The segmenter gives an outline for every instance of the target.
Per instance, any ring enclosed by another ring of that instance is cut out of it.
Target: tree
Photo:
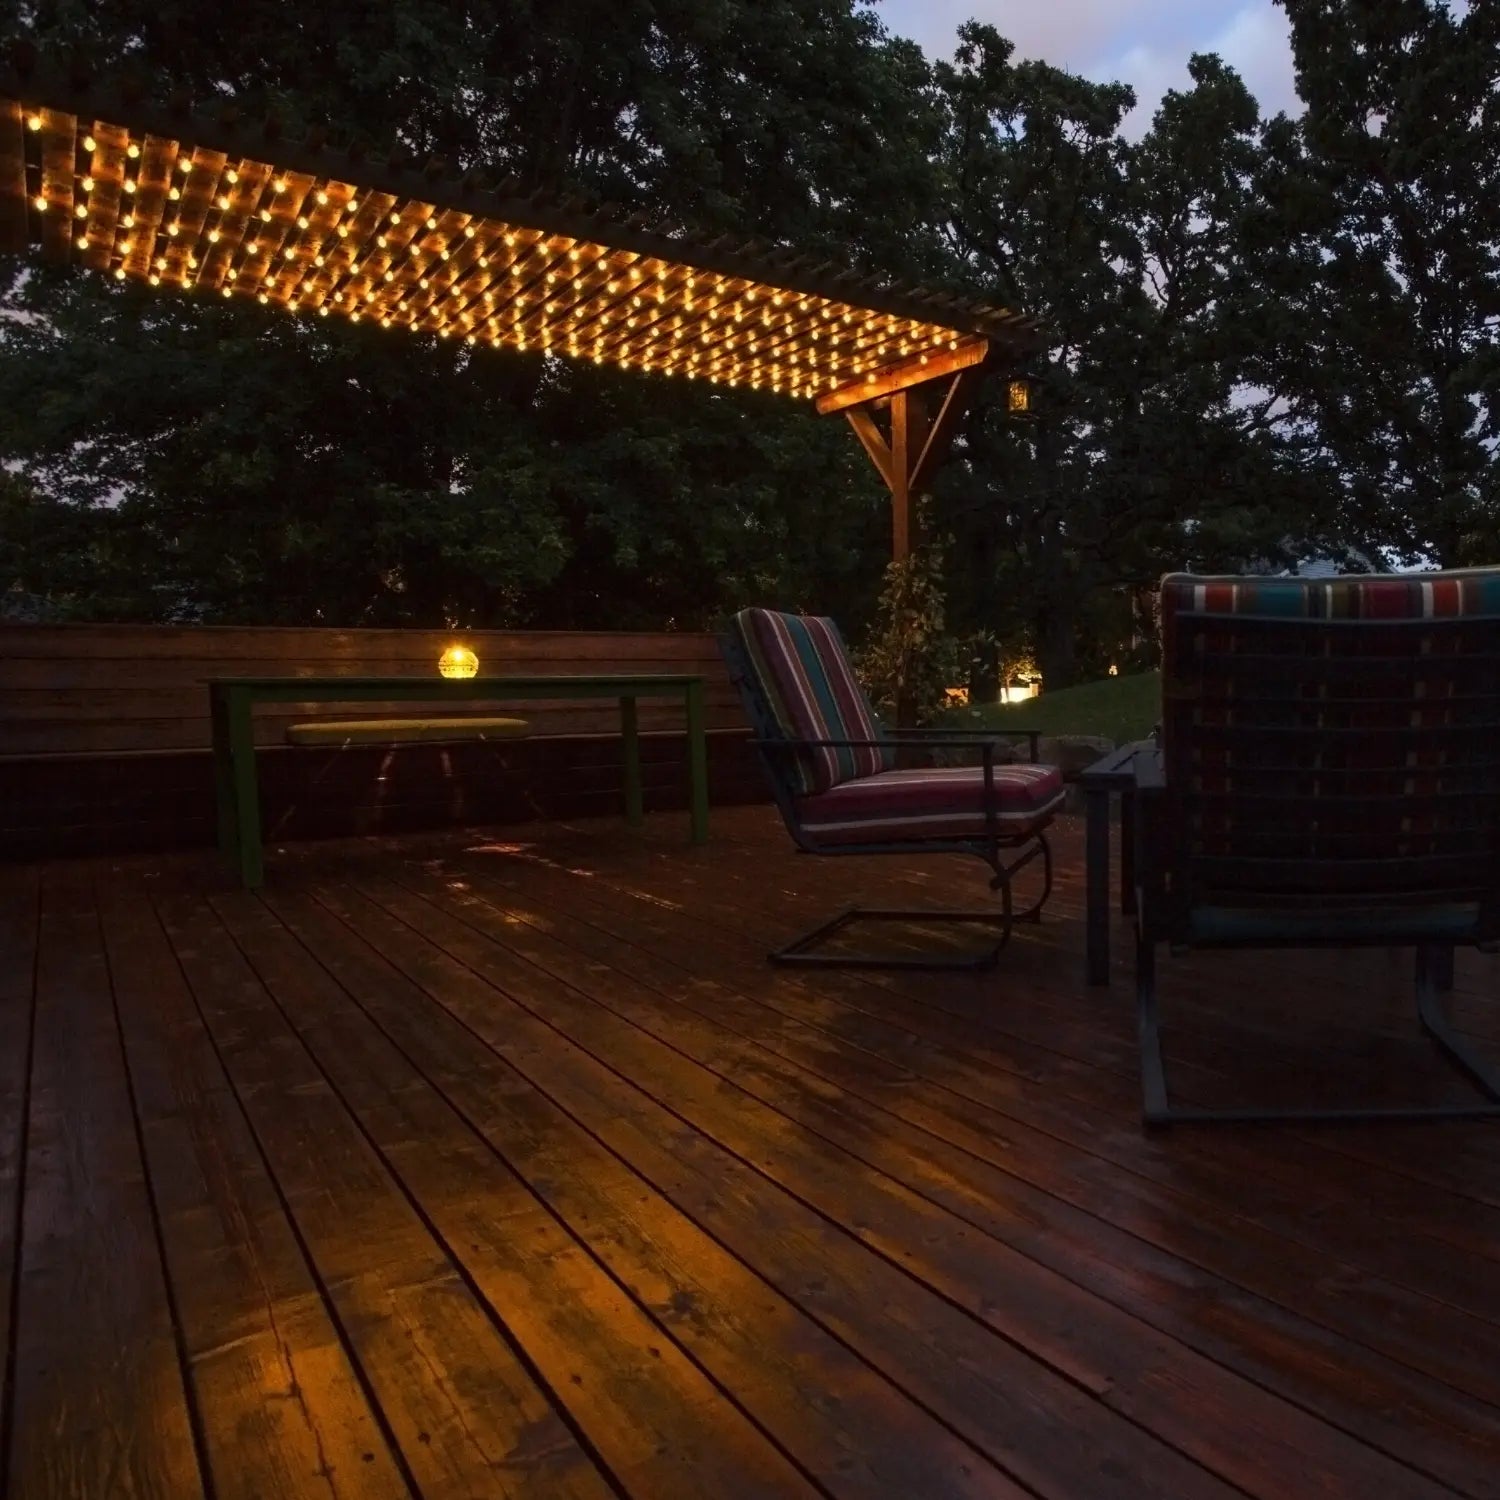
[[[1299,92],[1307,107],[1299,130],[1285,133],[1267,169],[1262,235],[1279,247],[1277,293],[1287,311],[1286,337],[1268,352],[1267,374],[1291,391],[1341,478],[1347,539],[1372,551],[1454,565],[1494,561],[1500,554],[1500,111],[1500,9],[1492,4],[1450,5],[1431,0],[1282,0],[1290,21]]]
[[[950,119],[944,147],[950,242],[969,274],[1001,297],[1042,317],[1052,344],[1032,368],[1033,412],[1024,425],[1008,419],[1000,389],[975,406],[945,489],[945,514],[969,563],[960,610],[963,624],[1030,636],[1047,684],[1064,686],[1078,674],[1080,637],[1096,593],[1135,585],[1232,534],[1240,546],[1269,547],[1307,516],[1310,491],[1274,418],[1275,392],[1252,397],[1244,388],[1248,359],[1260,336],[1262,277],[1246,259],[1241,237],[1260,149],[1258,109],[1239,79],[1215,57],[1191,59],[1192,89],[1167,94],[1146,137],[1133,146],[1120,133],[1134,96],[1125,85],[1091,83],[1039,62],[1013,63],[1010,44],[987,26],[965,27],[955,64],[936,69]]]
[[[327,322],[312,327],[229,303],[200,304],[14,265],[0,268],[0,454],[22,461],[33,485],[118,541],[99,553],[98,607],[156,617],[356,623],[705,624],[742,601],[809,602],[823,578],[836,601],[867,613],[879,579],[879,489],[837,427],[782,403],[530,357],[479,352]],[[275,110],[291,132],[322,120],[370,141],[638,210],[669,228],[684,223],[832,251],[893,276],[919,274],[935,252],[921,228],[933,190],[930,134],[938,121],[919,51],[885,36],[869,9],[850,0],[583,0],[302,5],[255,0],[219,12],[188,0],[36,3],[12,24],[48,48],[73,47],[198,95],[231,94],[248,111]],[[909,212],[870,213],[869,205],[893,201]]]

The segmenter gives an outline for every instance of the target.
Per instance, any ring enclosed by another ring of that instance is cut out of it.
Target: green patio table
[[[287,702],[364,703],[409,700],[430,703],[583,698],[613,698],[619,702],[624,755],[625,808],[628,824],[638,826],[644,821],[637,706],[640,698],[679,698],[684,706],[689,747],[691,842],[702,845],[707,839],[707,758],[703,678],[696,675],[659,674],[637,675],[608,674],[565,676],[487,676],[453,680],[410,675],[394,677],[217,678],[209,681],[219,846],[247,888],[259,887],[264,875],[252,713],[255,703]]]

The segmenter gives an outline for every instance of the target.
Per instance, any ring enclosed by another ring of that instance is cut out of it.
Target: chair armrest
[[[819,748],[897,748],[903,745],[920,745],[924,741],[910,732],[897,732],[885,739],[797,739],[752,737],[748,742],[756,747],[786,751]],[[966,731],[966,738],[944,738],[940,743],[946,747],[992,749],[1007,740],[1007,735],[978,736]]]
[[[958,729],[925,728],[921,729],[892,731],[893,741],[919,743],[927,739],[955,743],[974,741],[980,737],[972,730]],[[1043,731],[1031,729],[1014,728],[990,731],[982,738],[1000,740],[1024,737],[1028,742],[1032,764],[1038,762],[1038,747]]]

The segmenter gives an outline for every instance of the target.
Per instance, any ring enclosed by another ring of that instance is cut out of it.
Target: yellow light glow
[[[33,206],[38,213],[43,213],[47,211],[48,205],[47,199],[43,196],[38,195],[33,201]]]
[[[85,151],[89,154],[93,154],[97,148],[97,143],[94,137],[90,134],[86,134],[83,138],[82,144]]]
[[[179,155],[177,162],[177,167],[180,172],[187,173],[191,171],[192,163],[190,154]]]
[[[140,148],[138,144],[132,142],[128,144],[126,153],[128,158],[133,160],[139,158],[140,154]]]
[[[460,644],[449,645],[439,658],[438,667],[440,674],[447,679],[468,679],[476,676],[479,668],[479,660],[476,654],[469,648]]]
[[[95,186],[94,179],[90,176],[86,176],[81,179],[80,186],[85,193],[92,192]]]
[[[42,117],[38,114],[32,114],[28,119],[27,123],[30,130],[34,132],[39,132],[42,128],[43,122]]]

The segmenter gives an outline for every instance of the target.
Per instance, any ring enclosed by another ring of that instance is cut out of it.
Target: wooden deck
[[[766,808],[717,810],[713,844],[688,850],[682,818],[662,816],[638,839],[613,822],[402,842],[297,845],[274,858],[263,896],[232,891],[206,856],[0,868],[0,1280],[4,1472],[15,1500],[288,1496],[682,1500],[817,1496],[904,1500],[1033,1495],[1065,1500],[1500,1496],[1500,1127],[1473,1126],[1141,1131],[1126,970],[1107,993],[1082,985],[1080,829],[1061,829],[1059,887],[1044,924],[1020,931],[1000,971],[981,977],[789,975],[763,963],[772,940],[847,899],[974,901],[984,890],[978,864],[797,859]],[[1227,1103],[1241,1091],[1445,1091],[1408,1016],[1404,957],[1218,957],[1166,965],[1168,1044],[1184,1093]],[[1494,962],[1471,957],[1459,967],[1463,1025],[1500,1048]]]

